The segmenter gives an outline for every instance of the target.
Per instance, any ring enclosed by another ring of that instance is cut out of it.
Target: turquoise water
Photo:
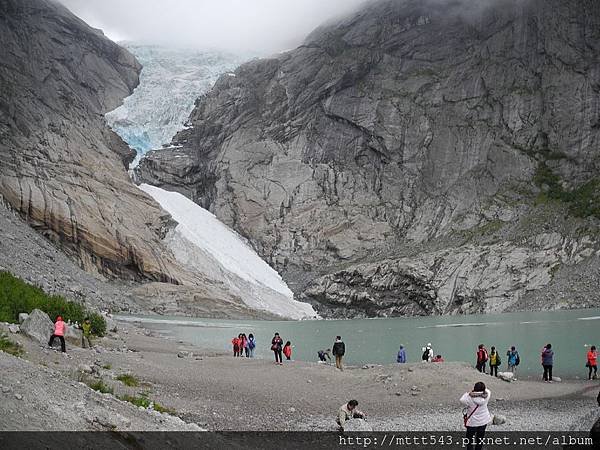
[[[506,350],[514,344],[521,354],[520,374],[532,376],[540,373],[540,350],[547,343],[551,343],[555,352],[554,375],[568,377],[587,376],[585,365],[586,345],[595,345],[600,348],[600,309],[585,310],[513,313],[485,315],[376,319],[294,321],[265,321],[204,319],[158,316],[119,316],[118,320],[139,321],[146,328],[157,331],[167,336],[207,348],[230,351],[231,339],[239,333],[253,333],[258,341],[256,357],[271,358],[270,343],[274,333],[279,331],[284,341],[290,340],[294,346],[292,359],[316,362],[318,349],[331,348],[335,335],[341,335],[346,345],[346,364],[363,364],[368,363],[387,364],[394,363],[399,344],[406,347],[409,362],[419,361],[422,353],[421,347],[431,341],[435,353],[443,356],[446,361],[466,361],[474,364],[474,357],[477,345],[482,342],[488,349],[494,344],[502,356],[501,370],[505,370]]]

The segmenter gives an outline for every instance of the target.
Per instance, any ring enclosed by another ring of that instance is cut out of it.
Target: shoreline
[[[157,429],[173,429],[167,426],[192,426],[215,431],[241,430],[256,431],[335,431],[333,419],[339,406],[350,398],[358,398],[361,409],[369,414],[369,422],[375,431],[399,430],[412,431],[431,429],[446,431],[463,430],[459,396],[482,378],[477,371],[463,363],[384,365],[367,368],[348,367],[342,373],[332,366],[311,362],[294,361],[277,367],[267,359],[234,358],[228,354],[164,338],[149,330],[118,321],[116,332],[96,341],[96,348],[91,350],[69,346],[67,358],[54,350],[48,350],[19,334],[8,335],[23,345],[27,367],[41,378],[48,377],[53,384],[58,376],[64,384],[77,383],[77,389],[90,391],[83,398],[100,395],[75,381],[89,368],[93,368],[93,379],[102,381],[114,390],[114,394],[100,394],[111,401],[114,396],[146,394],[151,399],[173,410],[183,423],[151,425]],[[490,426],[490,430],[589,430],[593,416],[599,413],[595,400],[600,383],[574,380],[551,384],[525,380],[509,383],[495,379],[486,374],[483,379],[492,392],[490,412],[507,416],[506,425]],[[95,429],[95,425],[77,422],[69,416],[56,415],[49,426],[35,406],[0,394],[5,401],[0,403],[1,418],[16,404],[29,419],[25,422],[0,418],[0,429]],[[128,373],[139,381],[138,387],[127,387],[115,377]],[[132,429],[148,426],[127,417],[116,429]],[[115,400],[121,415],[138,414],[128,404]],[[0,353],[0,364],[11,368],[14,357]],[[25,389],[29,377],[18,382]],[[48,368],[59,375],[47,375]]]
[[[270,323],[273,321],[233,319],[222,319],[191,317],[181,318],[177,316],[164,316],[148,315],[138,316],[115,314],[113,317],[116,322],[126,324],[158,334],[163,338],[178,342],[182,340],[190,346],[200,346],[202,350],[218,352],[224,355],[230,355],[229,337],[221,338],[222,330],[232,330],[232,335],[237,333],[238,329],[253,329],[255,323],[259,324],[257,328],[260,332],[260,324]],[[496,320],[495,316],[481,315],[460,316],[464,322],[459,322],[460,318],[453,316],[438,316],[453,322],[449,323],[436,323],[425,326],[417,326],[416,329],[426,329],[441,330],[448,329],[455,330],[467,329],[471,327],[477,328],[489,325],[499,325],[508,328],[512,324],[511,320]],[[536,381],[541,378],[543,370],[540,364],[535,363],[539,358],[539,353],[525,353],[523,349],[517,346],[526,362],[517,369],[517,375],[520,380]],[[398,348],[393,348],[388,359],[381,353],[373,359],[366,359],[367,354],[354,353],[355,359],[345,358],[346,363],[356,368],[367,366],[377,367],[396,366],[395,357]],[[554,369],[554,376],[565,381],[586,380],[588,369],[573,365],[573,361],[562,357]],[[203,330],[214,329],[219,337],[210,342],[211,347],[201,347],[206,344],[197,344],[187,331],[180,333],[174,330],[178,327],[198,329],[198,335],[202,334]],[[474,367],[475,363],[469,351],[460,351],[448,356],[444,350],[448,350],[447,344],[445,348],[440,348],[446,362],[463,364],[470,367]],[[297,361],[309,363],[317,363],[316,350],[314,354],[306,352],[308,347],[304,345],[300,352],[293,351]],[[292,334],[291,340],[294,341],[294,333],[297,341],[307,332],[315,330],[309,325],[308,330],[292,326],[285,331]],[[407,347],[411,357],[409,363],[420,363],[421,347]],[[306,322],[336,322],[339,320],[318,319],[310,319],[305,321],[298,320],[282,321],[273,323],[299,324]],[[574,323],[580,320],[588,322],[596,319],[600,316],[592,315],[588,317],[572,317],[564,319]],[[502,362],[498,372],[507,372],[505,349],[500,351]],[[261,348],[256,357],[262,357],[266,360],[272,359],[272,353]],[[575,314],[591,313],[596,314],[596,309],[579,309]],[[329,330],[322,328],[316,328],[317,333],[328,332],[333,336],[336,330]],[[556,321],[548,317],[534,323],[551,323]],[[520,319],[517,324],[524,327],[533,322]],[[395,321],[400,318],[372,318],[372,320],[386,320]],[[488,321],[484,323],[478,320],[479,316],[486,317]],[[560,354],[569,356],[574,354],[563,350]],[[340,322],[349,322],[356,319],[339,319]],[[397,338],[400,342],[407,344],[402,338]],[[504,317],[505,313],[499,313],[498,317]],[[322,344],[316,343],[322,346],[314,348],[327,348]],[[411,320],[415,317],[407,317],[402,319]],[[489,367],[484,375],[489,375]],[[265,342],[265,336],[262,336],[262,342]],[[464,332],[457,330],[455,334]],[[464,333],[473,333],[466,330]],[[434,339],[434,348],[437,349]],[[463,357],[466,352],[468,357]],[[365,328],[366,333],[370,330]],[[583,352],[582,358],[586,356]]]

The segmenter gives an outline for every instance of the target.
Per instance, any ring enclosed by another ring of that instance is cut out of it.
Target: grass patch
[[[97,380],[93,381],[89,381],[85,383],[92,389],[99,392],[113,394],[113,388],[110,386],[106,384],[101,380]]]
[[[109,370],[112,368],[111,364],[107,364],[109,363],[102,365],[103,370],[104,369]]]
[[[7,272],[0,272],[0,321],[12,323],[18,323],[18,314],[22,312],[29,313],[34,309],[39,309],[47,313],[53,321],[59,314],[66,321],[82,323],[85,317],[89,317],[91,322],[91,332],[97,336],[103,336],[106,331],[106,322],[100,314],[87,311],[82,305],[67,300],[61,296],[53,296],[46,294],[43,290],[31,285]]]
[[[153,409],[161,413],[165,413],[169,414],[174,415],[176,414],[175,410],[165,407],[162,405],[149,399],[147,393],[142,393],[136,396],[127,395],[127,394],[117,397],[124,401],[131,403],[136,406],[146,408],[150,407],[150,405],[153,405]]]
[[[116,379],[120,381],[127,386],[134,387],[140,386],[139,385],[139,381],[134,375],[128,374],[121,374],[116,377]]]
[[[21,345],[12,341],[3,333],[0,337],[0,351],[19,357],[22,355],[23,351]]]
[[[593,217],[600,219],[600,179],[595,178],[572,190],[568,190],[563,187],[560,177],[549,168],[545,162],[540,162],[534,178],[535,184],[543,190],[536,200],[536,204],[545,203],[552,200],[559,201],[567,204],[570,212],[573,216],[582,218]]]

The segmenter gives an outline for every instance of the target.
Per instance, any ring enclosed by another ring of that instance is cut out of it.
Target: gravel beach
[[[83,419],[74,420],[78,402],[84,402],[80,408],[87,408],[86,399],[101,397],[105,403],[124,417],[124,421],[110,424],[113,428],[140,429],[184,429],[189,424],[210,430],[335,430],[333,419],[339,406],[352,397],[359,401],[359,408],[368,413],[370,423],[376,431],[393,430],[433,430],[446,431],[462,429],[461,406],[457,399],[477,381],[483,380],[492,391],[490,412],[507,416],[506,424],[490,427],[495,430],[588,430],[600,413],[595,400],[600,386],[600,381],[565,380],[551,384],[531,380],[509,383],[479,373],[464,363],[420,364],[350,367],[341,372],[331,365],[294,361],[276,367],[271,360],[238,358],[161,337],[131,324],[118,323],[118,331],[98,340],[95,349],[68,348],[68,357],[43,347],[21,334],[10,334],[11,338],[23,345],[26,362],[0,352],[3,385],[18,385],[24,399],[14,399],[15,390],[0,394],[0,430],[47,429],[51,419],[52,429],[93,429],[100,425]],[[151,414],[113,397],[126,394],[146,396],[170,409],[185,422],[177,421],[156,421],[157,413]],[[113,389],[114,395],[97,393],[77,381],[84,377],[102,381]],[[115,377],[128,373],[137,379],[138,386],[126,386]],[[53,403],[56,414],[46,420],[40,405]],[[141,412],[150,422],[136,418]]]

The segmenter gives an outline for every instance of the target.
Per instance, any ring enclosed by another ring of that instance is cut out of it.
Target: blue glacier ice
[[[230,72],[243,62],[257,55],[240,55],[214,50],[202,50],[164,47],[155,45],[145,45],[125,42],[121,44],[137,57],[143,67],[140,77],[140,83],[131,96],[127,97],[122,105],[106,115],[107,122],[116,133],[134,149],[139,153],[133,165],[149,150],[159,148],[169,143],[174,135],[182,129],[192,110],[196,99],[212,87],[217,78],[224,73]]]

